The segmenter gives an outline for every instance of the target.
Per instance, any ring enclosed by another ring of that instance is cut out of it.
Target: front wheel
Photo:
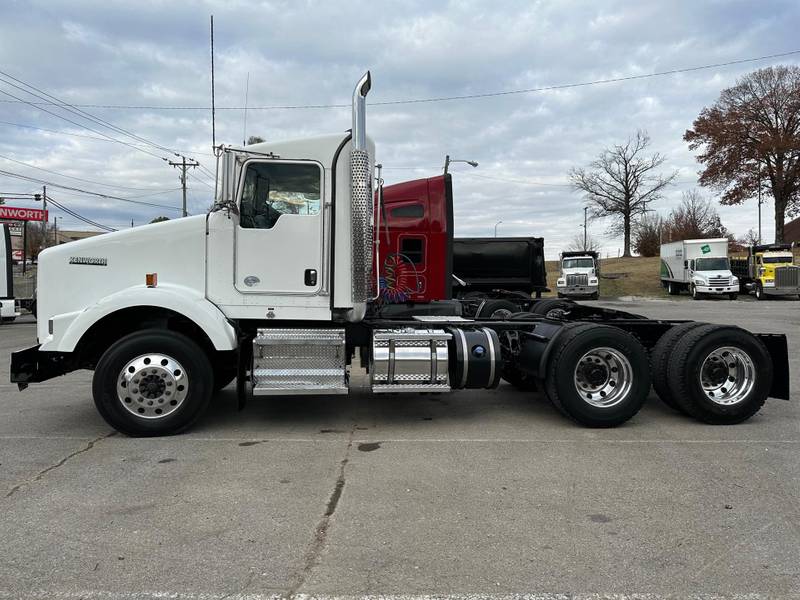
[[[175,434],[187,429],[202,416],[210,401],[214,382],[212,367],[204,351],[192,340],[176,332],[152,329],[133,333],[119,340],[104,353],[96,367],[93,380],[93,395],[96,406],[101,415],[114,429],[131,436],[155,436]]]
[[[690,291],[691,295],[694,300],[698,300],[701,299],[701,295],[697,290],[696,286],[693,283],[690,287]]]
[[[648,395],[650,388],[650,373],[647,354],[640,342],[632,335],[618,328],[601,325],[581,323],[577,324],[568,324],[555,341],[551,357],[548,364],[545,384],[547,395],[556,407],[567,416],[587,427],[613,427],[626,422],[640,410]]]
[[[763,289],[763,284],[762,286],[761,282],[757,282],[755,288],[755,295],[756,299],[760,301],[766,299],[766,296]]]
[[[486,300],[477,312],[476,317],[479,318],[506,319],[513,313],[519,312],[519,306],[509,300],[497,299],[492,300]]]

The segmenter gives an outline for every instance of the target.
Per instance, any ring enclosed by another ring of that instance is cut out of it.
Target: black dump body
[[[467,290],[471,291],[488,292],[500,289],[527,293],[547,291],[547,283],[544,253],[544,238],[505,237],[503,238],[457,238],[453,240],[453,274],[468,284]]]
[[[597,261],[599,257],[598,252],[589,250],[587,251],[566,251],[561,253],[562,258],[576,257],[589,256],[593,258]]]

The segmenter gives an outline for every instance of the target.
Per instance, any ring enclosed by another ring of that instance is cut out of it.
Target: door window
[[[320,210],[321,184],[321,173],[318,165],[259,162],[247,165],[240,204],[240,227],[248,229],[272,229],[282,215],[318,215]]]

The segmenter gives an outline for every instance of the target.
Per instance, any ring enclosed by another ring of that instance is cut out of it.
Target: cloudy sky
[[[344,131],[350,127],[348,108],[274,108],[288,106],[347,104],[355,81],[367,67],[373,74],[372,103],[476,94],[572,84],[714,64],[800,50],[796,27],[800,17],[798,1],[522,1],[275,2],[21,1],[0,1],[0,107],[0,169],[37,180],[162,206],[148,206],[50,186],[49,195],[69,208],[100,223],[119,228],[147,222],[157,215],[177,216],[180,196],[177,172],[163,161],[169,150],[182,152],[203,164],[189,179],[189,211],[197,215],[209,206],[214,165],[211,147],[209,16],[214,13],[218,142],[240,143],[244,133],[245,88],[250,73],[246,134],[273,140]],[[453,101],[376,105],[369,108],[368,125],[389,183],[440,174],[445,155],[480,162],[479,168],[453,164],[457,236],[492,235],[496,221],[500,235],[544,235],[548,256],[553,256],[582,231],[583,199],[566,185],[568,169],[589,163],[604,147],[621,141],[641,127],[651,134],[654,149],[668,157],[664,170],[679,170],[678,182],[655,207],[665,213],[680,200],[681,192],[695,187],[698,166],[681,136],[700,111],[743,74],[765,65],[800,63],[799,55],[616,83]],[[739,235],[756,226],[757,205],[753,202],[737,207],[719,207],[724,225]],[[21,102],[40,102],[10,76],[74,105],[100,105],[80,109],[118,128],[112,129],[57,106]],[[37,191],[41,183],[0,174],[0,194]],[[603,243],[604,252],[615,256],[621,242],[605,235],[607,223],[591,222],[589,232]],[[772,239],[772,202],[764,211],[765,240]],[[91,228],[68,215],[63,214],[59,228]]]

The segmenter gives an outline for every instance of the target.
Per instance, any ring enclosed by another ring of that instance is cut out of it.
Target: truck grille
[[[709,277],[709,286],[726,286],[730,285],[730,278],[725,276],[718,276],[714,277]]]
[[[788,287],[792,288],[800,286],[800,267],[779,267],[775,269],[775,283],[776,287]]]
[[[588,286],[588,274],[568,274],[566,277],[566,282],[568,286]]]

